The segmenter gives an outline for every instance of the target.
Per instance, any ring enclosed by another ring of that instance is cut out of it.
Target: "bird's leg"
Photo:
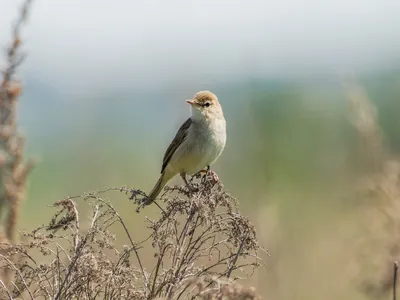
[[[186,174],[184,173],[182,173],[180,174],[182,178],[186,185],[187,186],[189,186],[189,184],[186,178]]]
[[[205,170],[203,169],[199,171],[198,174],[201,174],[199,173],[203,174],[207,174],[208,170],[208,169]]]
[[[203,176],[201,175],[207,172],[205,170],[201,170],[199,171],[193,175],[192,176],[191,182],[193,179],[194,178],[200,178]]]
[[[208,166],[204,169],[200,170],[197,174],[199,174],[200,177],[202,173],[204,176],[201,177],[201,182],[205,183],[204,182],[206,181],[207,177],[208,174],[210,170],[210,166],[206,165]]]
[[[190,192],[195,192],[196,190],[191,184],[190,185],[186,178],[186,174],[185,173],[181,173],[180,176],[181,176],[183,180]]]
[[[208,165],[207,164],[206,169],[203,169],[198,172],[199,173],[207,174],[210,170],[210,166]]]
[[[205,171],[207,174],[210,173],[212,177],[215,182],[219,182],[219,178],[217,174],[213,171],[211,170],[209,165],[207,165],[207,170]]]

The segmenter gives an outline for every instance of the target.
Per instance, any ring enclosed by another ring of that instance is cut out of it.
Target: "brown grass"
[[[7,65],[2,71],[2,75],[0,83],[0,210],[3,232],[0,232],[0,242],[11,243],[15,242],[17,234],[17,223],[21,202],[24,196],[27,177],[33,166],[32,161],[25,162],[24,157],[24,137],[19,133],[17,121],[17,105],[19,97],[22,92],[22,84],[15,79],[15,71],[22,61],[24,57],[20,52],[21,41],[20,34],[20,29],[27,17],[27,14],[31,1],[26,1],[21,9],[19,17],[13,28],[12,40],[7,49],[6,56]],[[7,270],[0,274],[1,284],[7,283],[10,279],[10,275]]]
[[[13,29],[13,39],[7,51],[7,66],[3,72],[2,80],[0,84],[0,142],[1,146],[0,159],[0,168],[2,192],[0,196],[0,210],[4,208],[8,209],[7,217],[3,224],[5,229],[5,238],[12,242],[15,240],[16,228],[16,223],[18,218],[20,203],[24,195],[26,180],[29,173],[33,165],[32,161],[24,162],[24,139],[18,131],[16,113],[17,115],[17,103],[22,90],[22,84],[14,79],[15,68],[22,62],[24,56],[19,53],[21,42],[19,31],[27,16],[27,12],[31,1],[26,1],[21,10],[21,14]]]
[[[357,187],[354,196],[357,201],[357,209],[352,216],[358,226],[353,242],[353,265],[355,272],[354,282],[368,298],[377,299],[387,299],[394,286],[393,264],[400,258],[399,236],[400,230],[400,220],[398,212],[400,211],[400,161],[385,144],[376,109],[364,89],[354,83],[347,87],[347,94],[350,105],[351,118],[359,134],[362,145],[360,155],[367,155],[365,161],[370,164],[365,174],[359,178]]]
[[[9,299],[15,299],[24,295],[30,299],[151,299],[159,297],[167,299],[193,299],[198,298],[210,299],[257,299],[254,290],[237,285],[236,280],[243,278],[248,278],[263,262],[259,255],[263,250],[257,239],[253,225],[238,212],[235,200],[223,190],[221,183],[214,181],[213,176],[208,176],[192,180],[192,184],[199,190],[191,195],[186,188],[176,187],[168,189],[164,195],[165,207],[156,220],[146,218],[146,222],[140,230],[148,230],[148,237],[142,241],[136,241],[133,230],[127,227],[124,221],[108,200],[101,195],[122,192],[132,195],[135,202],[140,205],[144,195],[141,191],[124,188],[112,188],[65,199],[55,203],[56,213],[49,223],[30,232],[23,233],[23,241],[14,245],[3,242],[1,249],[2,269],[13,271],[14,278],[6,290]],[[83,221],[76,202],[86,201],[91,206],[91,216]],[[114,233],[118,231],[121,226],[129,245],[118,247]],[[142,260],[141,254],[147,255],[153,251],[155,259],[146,266]]]

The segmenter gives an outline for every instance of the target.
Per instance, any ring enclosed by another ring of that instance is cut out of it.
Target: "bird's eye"
[[[206,102],[204,105],[207,107],[208,107],[212,104],[210,102]]]

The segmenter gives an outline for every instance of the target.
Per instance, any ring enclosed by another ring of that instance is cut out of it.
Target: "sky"
[[[243,1],[235,0],[203,1],[185,0],[149,0],[145,1],[117,0],[110,1],[98,0],[34,0],[28,24],[23,32],[24,50],[30,54],[21,71],[32,80],[44,83],[61,92],[68,93],[72,91],[84,93],[92,88],[145,88],[156,86],[178,87],[229,81],[238,78],[276,78],[353,71],[358,72],[391,68],[398,68],[400,62],[400,0],[284,0],[274,1],[252,0]],[[9,28],[21,1],[11,0],[0,0],[0,45],[5,45],[9,38]]]

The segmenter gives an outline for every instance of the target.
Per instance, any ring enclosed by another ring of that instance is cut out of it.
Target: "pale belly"
[[[198,145],[195,147],[193,147],[191,151],[184,151],[176,156],[176,161],[172,165],[177,173],[181,173],[192,174],[196,173],[206,168],[207,166],[212,164],[220,155],[222,151],[221,147],[214,145],[208,145],[204,146]]]
[[[183,145],[176,150],[176,152],[171,159],[170,167],[177,173],[194,174],[204,169],[209,165],[213,164],[221,154],[225,146],[226,139],[225,130],[225,123],[224,126],[219,133],[217,130],[209,131],[204,130],[198,131],[193,131],[188,134],[192,135],[186,139]]]

